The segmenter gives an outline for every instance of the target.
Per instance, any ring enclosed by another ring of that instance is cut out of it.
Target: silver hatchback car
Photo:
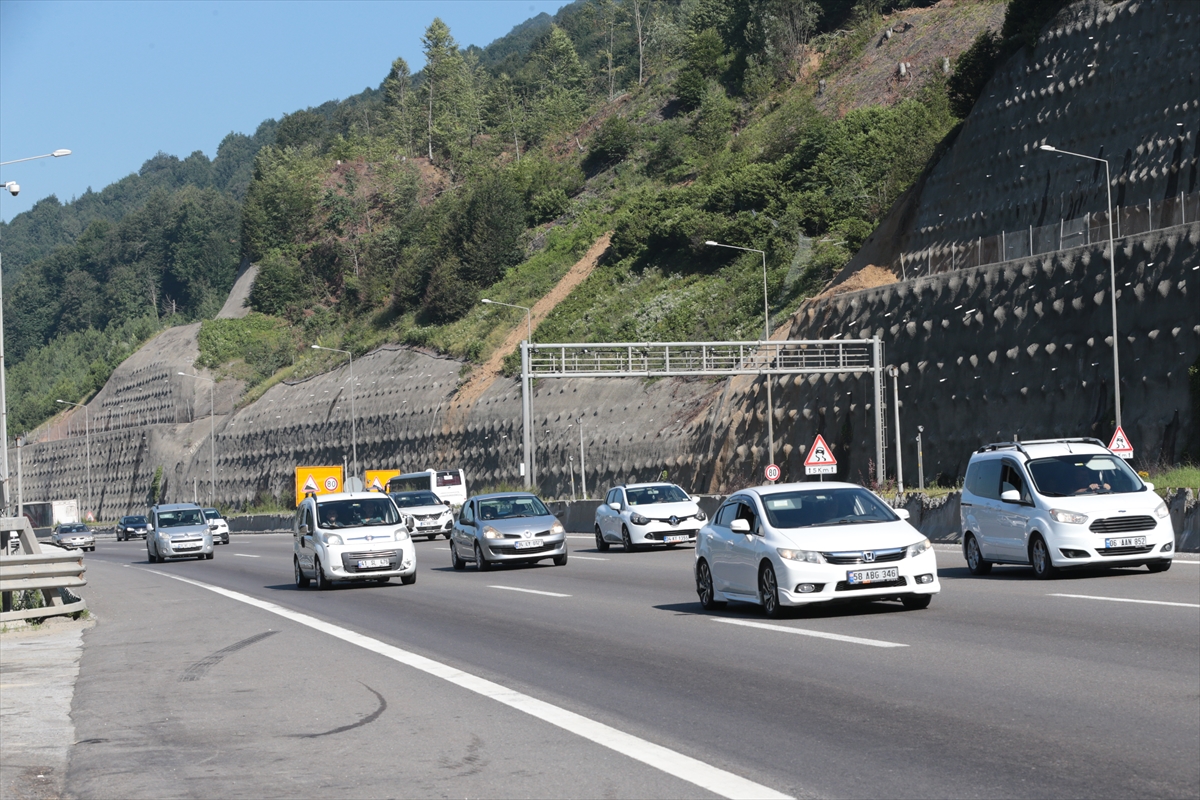
[[[566,565],[568,558],[564,527],[537,496],[529,493],[493,493],[469,498],[464,504],[454,525],[451,541],[451,559],[454,570],[464,570],[468,561],[474,563],[477,569],[484,571],[499,563],[533,563],[550,557],[556,566]]]

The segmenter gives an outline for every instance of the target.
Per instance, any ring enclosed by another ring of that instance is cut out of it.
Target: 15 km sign
[[[804,463],[806,475],[836,474],[837,462],[831,450],[821,435],[818,434],[814,443],[810,449]]]

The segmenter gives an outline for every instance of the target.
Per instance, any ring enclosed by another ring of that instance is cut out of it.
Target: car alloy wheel
[[[476,542],[474,551],[475,551],[476,567],[480,572],[491,570],[491,565],[484,557],[481,546]]]
[[[1053,565],[1044,539],[1040,536],[1035,536],[1030,546],[1030,560],[1035,576],[1039,579],[1049,579],[1055,577],[1056,569]]]
[[[462,560],[457,552],[457,549],[455,543],[451,542],[450,548],[451,554],[451,564],[453,569],[457,571],[461,571],[465,569],[466,563]]]
[[[332,586],[332,581],[328,579],[323,570],[319,558],[314,558],[315,578],[318,590],[329,590]]]
[[[974,575],[986,575],[990,573],[992,567],[991,563],[983,559],[977,540],[973,535],[968,534],[966,541],[966,559],[970,573]]]
[[[767,618],[778,618],[782,611],[779,601],[776,575],[772,565],[768,563],[764,565],[760,571],[759,580],[759,592],[760,600]]]
[[[610,545],[604,538],[599,526],[597,525],[595,528],[596,547],[598,551],[605,552],[609,550]]]
[[[294,558],[295,585],[299,588],[305,588],[309,586],[311,581],[309,577],[305,576],[300,567],[297,558]]]
[[[623,525],[622,528],[622,543],[624,552],[631,553],[635,551],[635,547],[632,542],[630,534],[627,527]]]
[[[702,559],[698,562],[696,570],[697,592],[702,608],[706,610],[713,610],[722,608],[726,605],[724,602],[715,600],[715,592],[710,568],[706,560]]]

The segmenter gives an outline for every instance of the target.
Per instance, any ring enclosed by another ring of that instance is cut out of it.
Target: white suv
[[[370,492],[356,492],[306,497],[297,510],[294,531],[294,569],[296,586],[305,588],[315,579],[318,589],[329,589],[334,581],[371,581],[386,582],[397,576],[405,586],[416,582],[416,551],[410,535],[411,518],[402,518],[391,498],[385,494]]]
[[[698,497],[691,497],[679,487],[670,483],[636,483],[612,488],[595,512],[594,527],[597,550],[607,551],[611,543],[620,543],[626,553],[642,547],[665,545],[670,548],[682,543],[695,544],[697,533],[708,517],[698,507]]]
[[[1147,566],[1152,573],[1169,570],[1174,553],[1174,534],[1167,507],[1161,498],[1119,457],[1094,438],[992,443],[971,454],[961,499],[961,527],[964,556],[973,575],[987,575],[994,563],[1031,565],[1037,578],[1051,578],[1060,568]]]

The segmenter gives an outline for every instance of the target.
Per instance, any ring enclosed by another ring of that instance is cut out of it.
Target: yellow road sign
[[[295,468],[296,506],[300,504],[306,495],[311,493],[319,495],[335,493],[343,491],[343,468],[339,466],[307,466]]]
[[[385,492],[389,480],[401,474],[401,470],[367,470],[365,473],[365,491],[374,491]]]

